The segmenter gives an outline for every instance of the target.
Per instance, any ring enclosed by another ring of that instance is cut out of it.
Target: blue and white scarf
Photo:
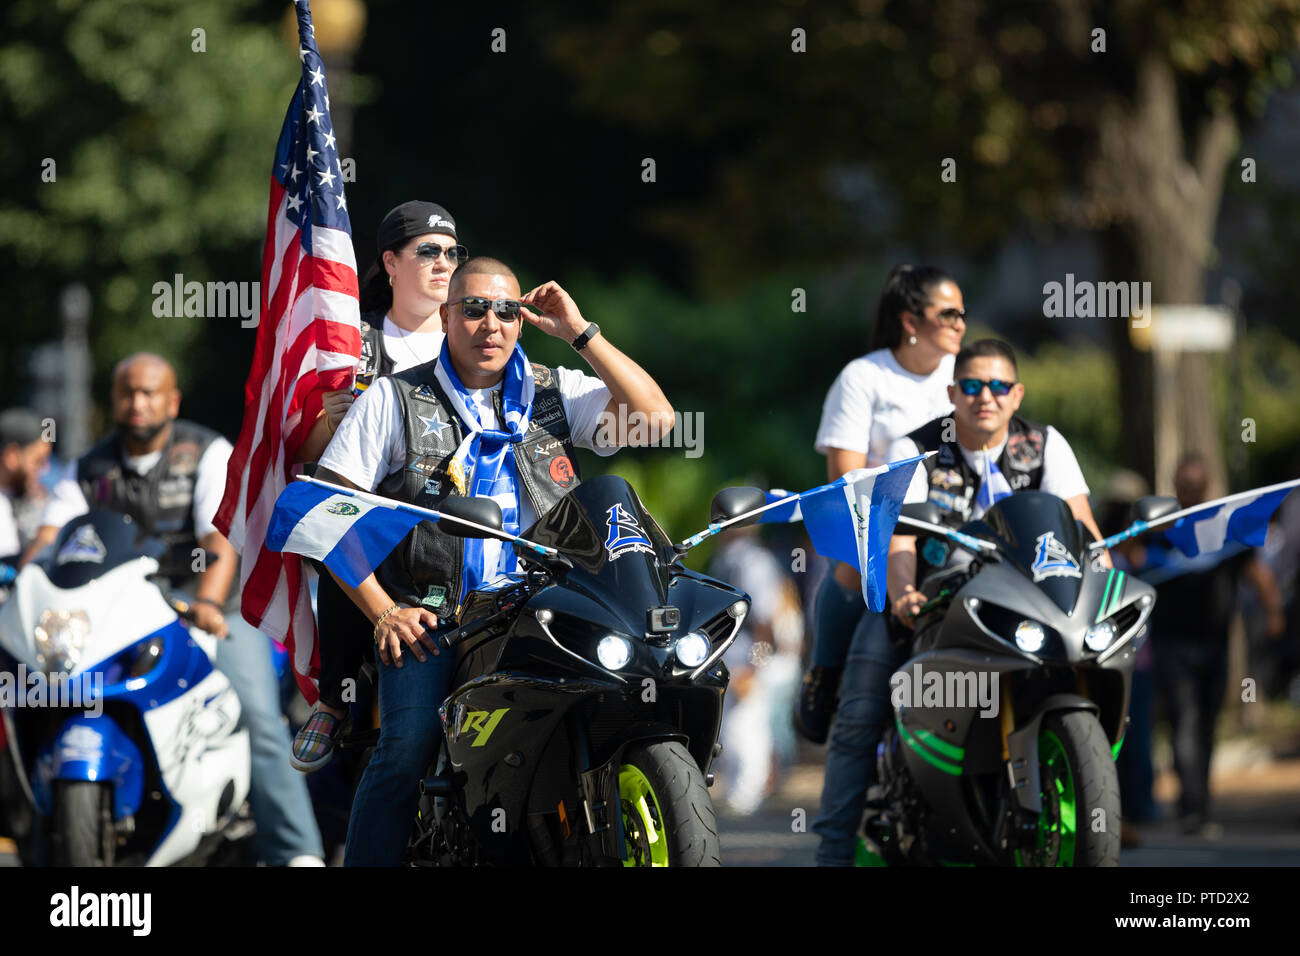
[[[503,429],[485,429],[467,389],[461,381],[451,361],[447,343],[444,339],[435,370],[436,377],[467,434],[453,455],[450,471],[452,479],[462,494],[491,497],[501,506],[504,530],[512,534],[520,533],[518,479],[512,446],[522,442],[530,423],[535,384],[531,366],[518,343],[506,366],[502,387]],[[464,542],[464,568],[462,578],[462,596],[501,573],[515,570],[516,560],[512,550],[501,546],[499,560],[490,568],[485,566],[485,539],[467,538]]]

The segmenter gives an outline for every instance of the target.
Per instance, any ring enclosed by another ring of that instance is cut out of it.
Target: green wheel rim
[[[662,813],[655,792],[643,772],[636,766],[624,764],[619,767],[619,795],[623,821],[626,857],[622,865],[630,867],[640,866],[663,867],[669,866],[669,854]]]
[[[1017,850],[1015,855],[1017,866],[1042,865],[1073,866],[1077,840],[1077,796],[1067,753],[1061,740],[1053,731],[1044,729],[1039,736],[1039,760],[1044,775],[1043,809],[1039,817],[1035,848],[1027,862],[1021,851]]]

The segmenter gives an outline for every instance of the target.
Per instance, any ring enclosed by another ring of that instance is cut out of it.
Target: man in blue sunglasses
[[[954,361],[954,384],[947,389],[954,406],[953,416],[936,419],[891,444],[887,458],[892,461],[930,451],[938,451],[917,468],[904,503],[931,501],[940,508],[946,523],[956,528],[981,516],[1000,499],[1020,490],[1038,490],[1062,497],[1076,518],[1098,539],[1102,538],[1088,503],[1089,490],[1068,441],[1054,428],[1036,423],[1016,414],[1024,397],[1013,350],[1004,342],[985,338],[964,347]],[[888,587],[893,615],[910,628],[915,610],[926,601],[915,586],[918,570],[941,563],[948,555],[916,555],[916,536],[895,534],[890,546]],[[1109,560],[1103,551],[1102,563]]]

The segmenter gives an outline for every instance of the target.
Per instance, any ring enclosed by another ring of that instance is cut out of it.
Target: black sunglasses
[[[967,316],[966,311],[953,308],[948,308],[938,312],[935,317],[940,324],[955,327],[959,321],[964,322]]]
[[[450,263],[458,263],[468,258],[467,248],[462,245],[452,245],[445,248],[433,242],[423,242],[416,246],[415,255],[433,260],[445,254]]]
[[[973,378],[960,378],[956,383],[963,395],[974,397],[981,394],[986,385],[994,396],[1006,396],[1017,383],[998,379],[984,380]]]
[[[489,309],[494,312],[501,321],[508,323],[518,321],[521,310],[521,304],[518,300],[508,299],[499,299],[493,300],[482,297],[467,296],[454,303],[460,305],[466,318],[477,319],[484,317]]]

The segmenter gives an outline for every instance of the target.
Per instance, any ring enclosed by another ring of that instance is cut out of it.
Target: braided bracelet
[[[382,613],[377,619],[375,623],[373,636],[377,642],[378,631],[379,627],[390,614],[400,609],[399,604],[393,604]]]

